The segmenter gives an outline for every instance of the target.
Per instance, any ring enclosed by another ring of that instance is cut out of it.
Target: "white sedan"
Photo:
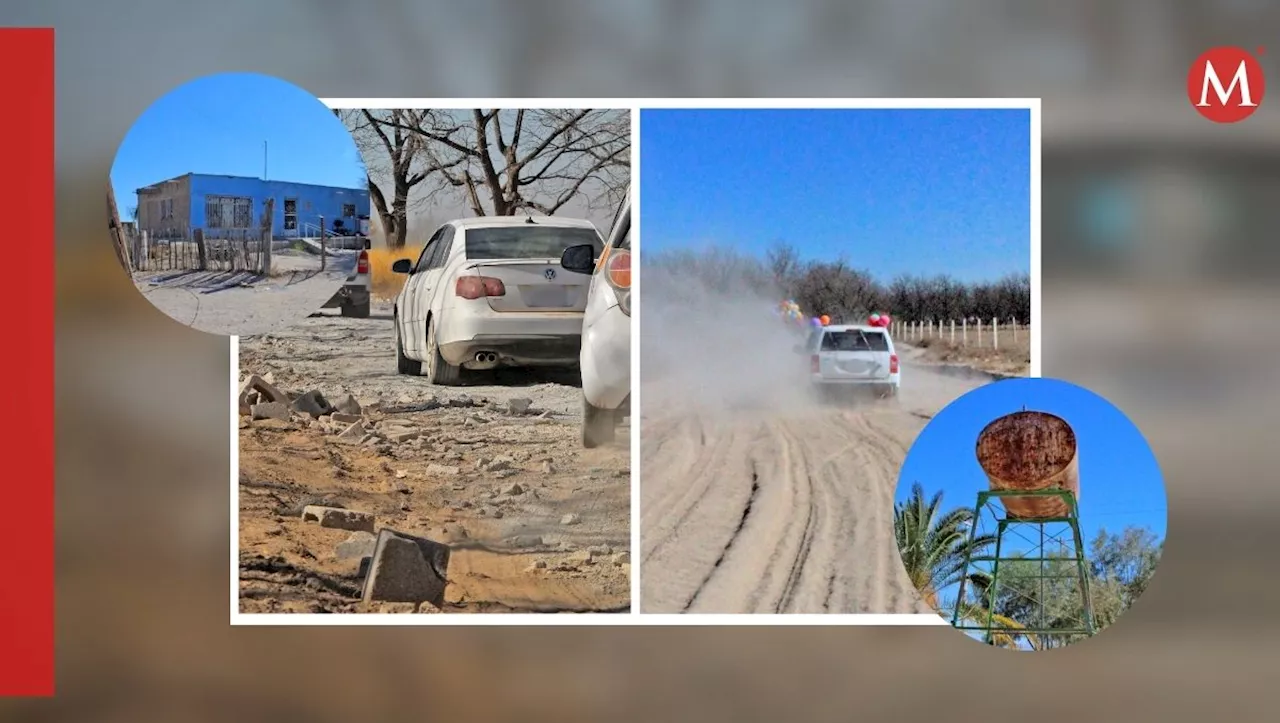
[[[398,371],[403,374],[424,374],[432,384],[449,385],[459,383],[462,369],[486,370],[504,366],[578,366],[582,340],[583,313],[587,303],[588,282],[579,274],[565,273],[559,262],[566,248],[583,245],[603,251],[601,235],[590,221],[567,217],[484,217],[450,221],[439,228],[427,242],[417,260],[401,259],[393,263],[393,271],[409,275],[394,304]]]

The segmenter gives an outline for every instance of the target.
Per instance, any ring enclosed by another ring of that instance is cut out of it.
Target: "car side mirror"
[[[392,269],[393,273],[410,274],[412,271],[412,261],[408,259],[400,259],[393,262]]]
[[[563,268],[576,273],[589,274],[593,272],[596,261],[595,247],[591,244],[581,244],[568,247],[563,251],[560,263]]]

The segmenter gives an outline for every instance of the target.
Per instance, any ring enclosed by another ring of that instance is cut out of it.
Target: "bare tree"
[[[457,193],[475,216],[511,215],[530,210],[551,216],[576,199],[592,210],[617,207],[623,198],[630,178],[631,115],[627,109],[476,109],[413,111],[420,115],[380,121],[382,127],[406,132],[420,140],[421,173],[435,180],[430,195]]]
[[[422,135],[410,129],[420,127],[427,111],[407,109],[376,110],[356,109],[336,112],[352,133],[366,165],[370,200],[377,214],[388,246],[394,249],[403,247],[406,241],[410,196],[414,188],[426,180],[436,169],[427,165]],[[375,174],[386,187],[375,181]]]

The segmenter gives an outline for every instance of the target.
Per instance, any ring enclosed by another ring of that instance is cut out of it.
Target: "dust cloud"
[[[746,410],[798,411],[815,407],[815,398],[808,393],[804,361],[794,348],[805,340],[804,332],[786,326],[773,312],[785,295],[777,285],[753,272],[748,259],[706,251],[697,253],[661,254],[642,262],[641,357],[644,413],[717,415]]]

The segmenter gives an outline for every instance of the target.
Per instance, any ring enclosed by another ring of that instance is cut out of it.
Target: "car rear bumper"
[[[856,387],[860,386],[877,387],[898,387],[900,383],[900,375],[892,375],[888,377],[859,379],[855,378],[834,378],[813,374],[810,377],[810,383],[814,386],[822,387],[827,386],[839,387],[843,386]]]
[[[478,353],[491,352],[498,355],[500,364],[514,366],[573,366],[578,364],[582,343],[582,313],[535,314],[517,313],[502,314],[491,312],[472,315],[449,310],[437,333],[441,356],[450,364],[459,366],[472,363]]]
[[[584,328],[581,358],[583,392],[589,403],[596,407],[606,409],[618,409],[629,397],[631,382],[631,320],[615,305],[604,312],[590,328]]]

